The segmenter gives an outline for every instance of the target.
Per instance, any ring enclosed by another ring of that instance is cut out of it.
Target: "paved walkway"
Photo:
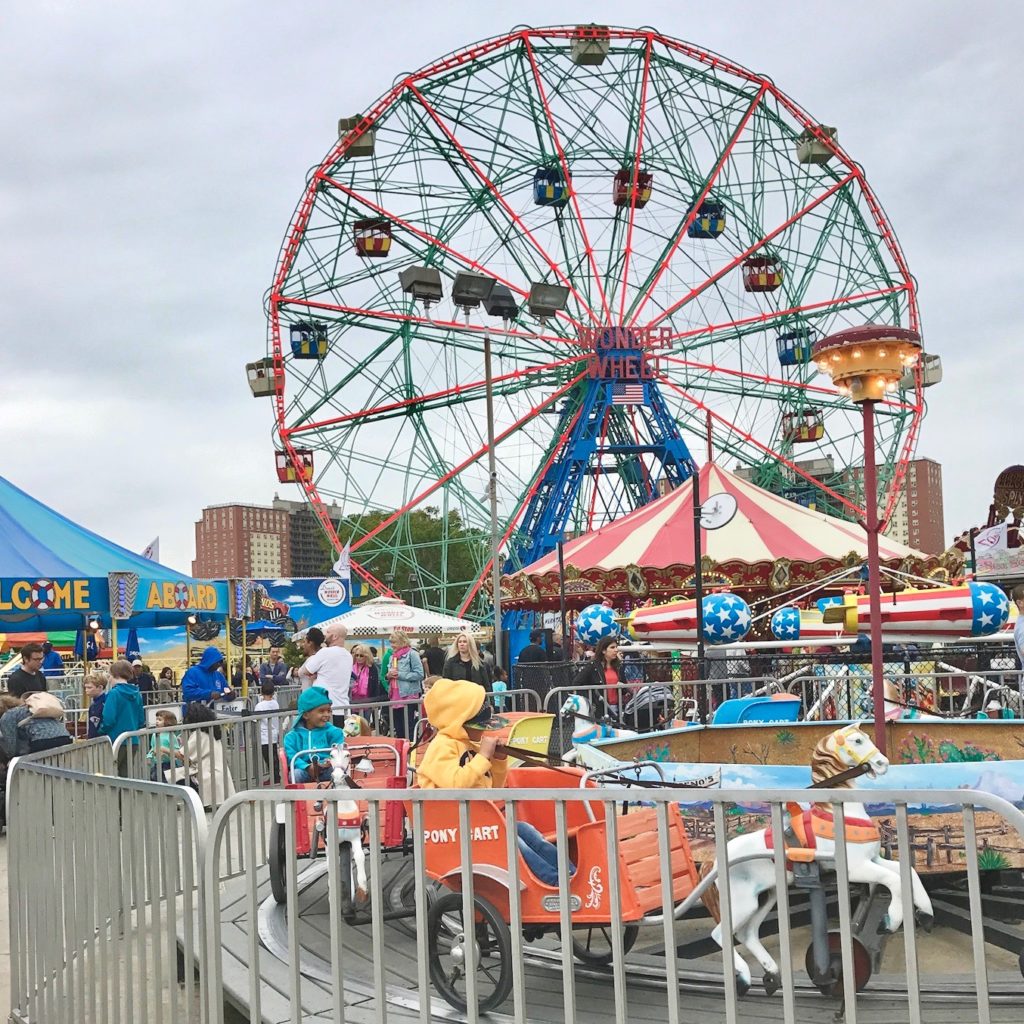
[[[10,976],[10,950],[8,898],[7,843],[7,838],[5,834],[0,837],[0,1011],[6,1017],[11,1007]]]

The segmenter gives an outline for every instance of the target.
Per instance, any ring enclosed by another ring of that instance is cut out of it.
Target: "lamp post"
[[[815,341],[811,354],[821,372],[828,373],[840,392],[862,407],[864,448],[865,527],[867,534],[869,607],[875,745],[884,755],[886,751],[883,661],[880,614],[881,606],[879,547],[878,535],[883,525],[879,518],[877,488],[876,455],[874,434],[875,406],[886,394],[896,391],[903,373],[917,364],[921,350],[920,333],[910,329],[880,325],[868,325],[843,331]]]

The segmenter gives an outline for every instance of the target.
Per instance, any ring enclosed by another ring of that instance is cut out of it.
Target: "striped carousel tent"
[[[709,585],[723,585],[765,596],[825,577],[842,569],[859,565],[867,557],[866,534],[858,524],[811,510],[767,491],[712,463],[700,469],[700,492],[703,499],[722,491],[734,496],[739,507],[736,516],[725,527],[702,533],[705,579]],[[692,583],[694,551],[692,482],[687,482],[672,492],[615,521],[564,544],[567,600],[575,608],[607,597],[613,601],[663,599],[685,594]],[[502,579],[502,599],[509,607],[538,608],[558,606],[558,554],[553,553]],[[885,565],[922,575],[949,575],[939,561],[884,536],[880,540],[880,555]]]

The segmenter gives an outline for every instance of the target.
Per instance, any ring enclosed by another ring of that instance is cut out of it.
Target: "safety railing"
[[[497,804],[494,791],[384,790],[323,790],[249,790],[223,802],[207,830],[197,796],[186,787],[111,777],[112,750],[103,740],[19,759],[8,779],[12,1021],[22,1024],[195,1020],[223,1024],[227,1002],[252,1020],[346,1019],[358,1001],[360,1019],[385,1020],[389,1012],[477,1020],[493,1010],[517,1022],[586,1016],[590,1019],[744,1020],[772,994],[771,1016],[793,1024],[835,1013],[852,1024],[885,1018],[927,1024],[954,1008],[965,1020],[1019,1020],[1024,1007],[1019,974],[986,947],[986,907],[982,868],[1024,855],[1024,813],[998,797],[961,790],[871,790],[871,804],[887,808],[879,840],[864,836],[863,792],[817,790],[816,812],[844,842],[806,840],[795,828],[792,802],[809,800],[807,790],[700,790],[667,788],[654,768],[631,767],[613,788],[580,788],[581,777],[551,770],[535,785],[528,768],[512,775]],[[926,866],[914,834],[925,806],[938,809],[960,873],[953,897],[928,897],[915,871]],[[524,824],[549,837],[545,845]]]
[[[207,827],[194,793],[177,787],[132,781],[56,766],[52,755],[24,759],[9,776],[7,844],[11,955],[10,959],[11,1021],[21,1024],[77,1024],[82,1021],[129,1022],[143,1020],[162,1023],[201,1019],[200,997],[205,941],[196,900]],[[99,741],[77,747],[74,756],[106,747],[105,758],[111,761],[110,743]],[[188,968],[179,973],[179,961]]]
[[[1024,842],[1024,813],[997,797],[960,791],[872,791],[872,802],[893,804],[888,856],[877,862],[878,844],[863,841],[863,793],[822,789],[813,798],[844,843],[818,839],[815,849],[794,841],[789,863],[766,842],[764,825],[777,837],[791,836],[790,809],[807,791],[758,790],[755,822],[750,791],[646,789],[515,788],[515,779],[498,804],[487,791],[360,791],[371,838],[385,835],[396,808],[408,812],[403,844],[397,849],[375,839],[364,849],[356,831],[332,824],[348,816],[353,794],[348,789],[241,793],[220,808],[211,825],[204,889],[210,950],[206,1008],[208,1024],[223,1024],[225,997],[253,1019],[299,1020],[314,1012],[341,1021],[352,1002],[379,1021],[390,1011],[417,1012],[421,1020],[461,1013],[472,1023],[493,1011],[519,1021],[579,1018],[585,1004],[588,1019],[632,1020],[631,1006],[648,1019],[747,1021],[750,1004],[775,996],[771,1017],[794,1023],[821,1017],[822,993],[838,1017],[853,1024],[875,1020],[880,1009],[916,1024],[933,1021],[935,1009],[957,1003],[965,1018],[989,1021],[991,996],[1024,1009],[1018,974],[990,972],[983,925],[980,827],[994,819],[1018,849]],[[916,873],[910,814],[924,803],[939,806],[961,838],[968,928],[927,935],[936,912]],[[245,874],[231,878],[218,868],[222,847],[240,837]],[[321,856],[298,852],[317,816],[327,823]],[[270,867],[262,868],[264,805],[275,805]],[[775,957],[758,936],[764,922],[778,937]],[[885,975],[872,992],[868,976],[879,961]],[[534,825],[551,840],[543,845],[525,825]],[[702,902],[714,919],[699,916]]]
[[[707,721],[721,702],[731,698],[784,692],[784,687],[773,678],[757,677],[670,683],[656,682],[569,686],[553,689],[545,697],[544,710],[557,715],[571,695],[581,696],[587,703],[586,717],[606,717],[626,728],[640,733],[667,727],[675,722],[681,726],[691,721]]]

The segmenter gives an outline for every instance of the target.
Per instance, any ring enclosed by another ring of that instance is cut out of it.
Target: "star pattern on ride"
[[[743,599],[733,594],[714,594],[704,597],[702,604],[704,632],[706,640],[710,643],[729,643],[743,638],[749,630],[751,619],[749,607]]]

